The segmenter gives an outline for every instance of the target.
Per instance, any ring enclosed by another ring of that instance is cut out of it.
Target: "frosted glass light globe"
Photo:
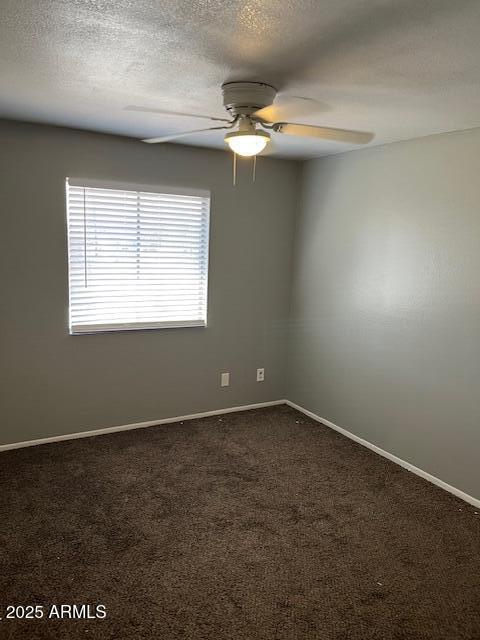
[[[270,140],[270,136],[267,132],[259,131],[255,133],[238,131],[240,132],[229,133],[225,137],[225,141],[233,152],[239,155],[248,157],[257,155],[264,149]]]

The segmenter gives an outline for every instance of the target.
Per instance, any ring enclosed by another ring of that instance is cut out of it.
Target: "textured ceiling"
[[[125,111],[125,106],[133,104],[176,111],[195,112],[223,116],[220,86],[225,80],[256,80],[273,84],[285,95],[304,96],[318,100],[318,113],[296,120],[316,124],[375,132],[374,144],[480,126],[480,0],[4,0],[0,0],[0,116],[77,127],[138,137],[154,136],[201,127],[202,121],[185,117],[151,115]],[[353,148],[347,145],[275,135],[273,153],[280,156],[311,157]],[[221,132],[184,137],[181,143],[217,147],[224,146]]]

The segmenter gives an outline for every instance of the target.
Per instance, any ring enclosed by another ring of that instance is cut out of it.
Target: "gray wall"
[[[292,306],[293,339],[291,345],[289,399],[476,497],[480,497],[480,177],[480,129],[388,145],[310,162],[304,166],[302,205],[296,233]]]
[[[289,303],[292,231],[299,166],[293,162],[261,158],[257,166],[257,182],[252,186],[249,163],[241,163],[237,188],[232,188],[230,155],[224,152],[195,149],[177,145],[149,146],[137,141],[65,129],[0,121],[0,180],[1,184],[0,279],[0,360],[1,444],[72,432],[283,398],[285,394],[285,332]],[[75,336],[67,335],[68,296],[64,182],[66,176],[205,188],[212,190],[208,327]],[[221,371],[231,371],[231,386],[221,390],[218,379]],[[256,367],[266,367],[266,382],[256,383]]]
[[[241,164],[237,188],[231,186],[231,159],[227,153],[170,145],[153,147],[128,139],[52,127],[0,122],[1,231],[0,236],[0,401],[1,411],[0,444],[88,429],[166,417],[286,397],[475,496],[480,496],[480,392],[480,130],[444,135],[360,151],[305,163],[300,185],[298,163],[261,158],[256,184],[251,184],[248,163]],[[209,327],[76,336],[67,335],[68,302],[64,188],[65,176],[206,188],[212,190],[209,307]],[[288,364],[286,350],[290,295],[292,238],[296,208],[297,218]],[[231,371],[231,387],[222,389],[219,385],[220,371]],[[255,369],[266,367],[266,382],[255,382]]]

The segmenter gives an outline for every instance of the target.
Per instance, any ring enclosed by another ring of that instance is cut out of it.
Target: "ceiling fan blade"
[[[327,127],[281,122],[276,122],[273,127],[273,131],[289,135],[316,138],[327,140],[356,144],[366,144],[374,138],[374,133],[340,129]]]
[[[296,96],[280,96],[273,104],[258,110],[252,114],[252,117],[268,122],[281,122],[299,117],[311,115],[320,111],[328,110],[328,106],[321,102],[311,98]]]
[[[185,117],[206,119],[214,121],[230,122],[230,120],[223,118],[216,117],[205,115],[182,112],[168,111],[170,110],[155,109],[132,105],[124,107],[124,110],[131,111],[147,113],[151,113],[169,116],[181,116]]]
[[[198,133],[215,130],[229,129],[232,127],[226,126],[217,126],[219,127],[214,127],[192,130],[185,132],[176,133],[154,138],[146,139],[141,141],[151,144],[161,143],[166,142]]]

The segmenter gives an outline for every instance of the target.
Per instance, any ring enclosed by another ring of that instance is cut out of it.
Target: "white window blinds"
[[[209,213],[209,193],[188,193],[184,194],[103,188],[74,183],[70,179],[67,183],[67,206],[69,261],[69,309],[70,333],[74,334],[101,331],[206,325],[207,307]]]

